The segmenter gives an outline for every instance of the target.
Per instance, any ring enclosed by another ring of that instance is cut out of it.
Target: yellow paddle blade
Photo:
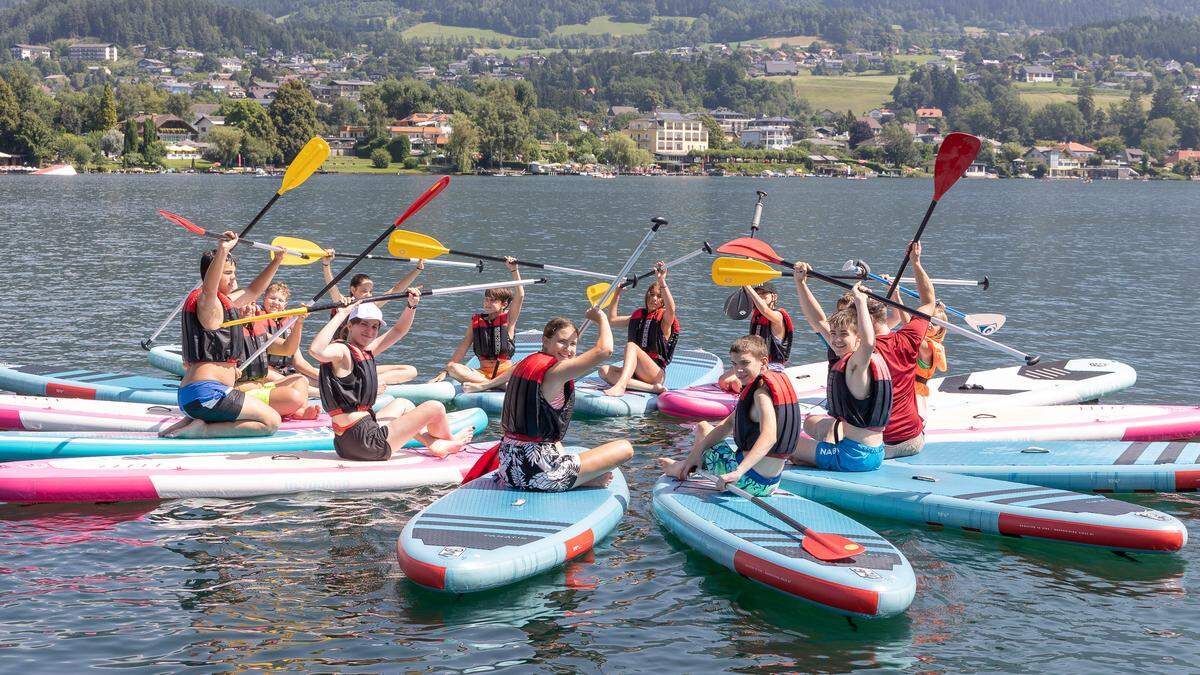
[[[719,286],[733,286],[756,285],[781,277],[782,273],[764,263],[743,258],[721,257],[713,261],[711,268],[712,281]]]
[[[589,305],[594,306],[598,303],[611,286],[611,284],[604,282],[601,282],[587,286],[586,293],[588,299]],[[601,308],[607,308],[612,302],[613,298],[611,296]]]
[[[305,255],[296,255],[289,253],[284,254],[282,264],[286,266],[307,265],[314,263],[325,256],[325,251],[313,242],[295,237],[279,236],[272,240],[271,245],[282,247]],[[271,252],[272,261],[277,252]]]
[[[328,144],[325,140],[318,136],[310,139],[293,160],[286,171],[277,194],[281,195],[302,184],[328,159],[330,151]]]
[[[388,247],[389,252],[393,257],[402,258],[431,259],[447,254],[451,251],[442,245],[439,241],[427,235],[411,231],[401,230],[396,230],[389,236]]]
[[[303,315],[308,313],[309,309],[302,306],[294,308],[275,312],[240,318],[228,321],[221,324],[221,328],[252,323],[261,320]]]

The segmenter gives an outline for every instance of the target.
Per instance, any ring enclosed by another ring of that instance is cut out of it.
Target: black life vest
[[[856,399],[851,393],[846,382],[845,368],[852,353],[844,356],[830,367],[827,382],[827,393],[828,410],[830,415],[852,426],[871,431],[882,431],[887,424],[890,417],[893,398],[893,385],[890,372],[882,356],[873,352],[869,364],[870,392],[867,398],[862,400]]]
[[[294,371],[293,365],[295,356],[294,352],[290,354],[271,354],[268,349],[267,358],[270,367],[284,374],[289,374]],[[283,319],[267,319],[268,327],[271,333],[278,329],[284,321]],[[285,341],[290,337],[293,328],[290,327],[278,335],[277,339]]]
[[[489,320],[484,314],[476,314],[472,316],[471,324],[472,336],[472,346],[474,354],[481,359],[496,360],[509,360],[515,352],[515,344],[508,334],[508,312],[502,312],[495,319]]]
[[[761,314],[756,309],[751,312],[749,335],[759,335],[767,344],[769,352],[768,356],[771,363],[786,363],[789,359],[792,346],[794,329],[792,320],[789,314],[783,309],[777,309],[782,315],[784,326],[784,335],[782,339],[778,339],[774,336],[771,323],[767,317]]]
[[[322,405],[330,416],[357,411],[370,410],[376,402],[378,386],[377,370],[373,354],[345,341],[337,341],[333,344],[344,344],[349,348],[352,358],[352,370],[343,377],[336,377],[333,363],[322,363],[319,372],[319,388]]]
[[[559,360],[550,355],[539,352],[523,358],[513,369],[505,391],[501,420],[502,432],[505,437],[523,441],[558,442],[564,437],[571,420],[575,394],[573,381],[568,381],[564,386],[564,402],[561,409],[554,409],[543,396],[542,385],[546,372]]]
[[[212,330],[207,330],[201,325],[197,313],[197,307],[201,291],[198,287],[187,296],[183,308],[181,337],[183,362],[187,364],[209,362],[237,364],[248,354],[244,327],[240,325]],[[218,292],[218,298],[223,307],[222,322],[239,319],[239,315],[230,298],[222,293]]]
[[[740,453],[749,453],[760,434],[760,423],[754,421],[751,417],[754,401],[754,395],[760,384],[765,385],[769,391],[776,415],[776,440],[768,452],[766,457],[779,458],[788,458],[794,450],[802,429],[802,417],[795,391],[786,375],[776,371],[764,371],[752,384],[742,389],[735,411],[734,437]]]
[[[269,339],[272,326],[270,320],[260,320],[246,325],[245,337],[246,341],[247,355],[259,350]],[[269,356],[264,350],[243,368],[241,381],[254,381],[266,378],[269,371]]]
[[[633,312],[629,320],[627,341],[636,344],[660,366],[665,368],[671,361],[678,341],[680,330],[677,318],[673,320],[670,340],[666,339],[663,333],[661,323],[665,309],[661,308],[653,312],[649,312],[643,307]]]

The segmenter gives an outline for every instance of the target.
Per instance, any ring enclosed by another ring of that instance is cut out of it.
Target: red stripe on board
[[[877,592],[851,587],[797,572],[739,550],[734,555],[734,569],[742,575],[783,591],[828,607],[873,617],[878,613],[879,596]]]
[[[397,542],[397,556],[401,567],[408,578],[424,586],[444,591],[445,585],[446,568],[434,565],[413,559],[405,553],[400,542]]]
[[[94,388],[71,385],[60,383],[50,382],[46,384],[46,395],[52,397],[62,397],[82,399],[95,400],[96,396],[96,391]]]
[[[1001,514],[999,520],[999,530],[1001,534],[1012,536],[1025,536],[1094,545],[1129,550],[1160,551],[1177,551],[1183,546],[1184,534],[1182,530],[1147,530],[1079,523],[1070,523],[1049,519],[1029,517],[1010,514]]]
[[[1175,489],[1178,491],[1192,491],[1200,489],[1200,471],[1194,470],[1189,471],[1179,471],[1175,472]]]
[[[564,545],[566,556],[566,560],[570,560],[590,550],[594,544],[594,534],[590,528],[566,541]]]
[[[11,502],[91,502],[156,500],[160,498],[150,476],[113,476],[93,481],[29,477],[0,477],[0,501]]]

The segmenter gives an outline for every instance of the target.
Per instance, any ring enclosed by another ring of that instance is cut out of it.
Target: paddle
[[[448,248],[432,237],[412,231],[398,230],[391,234],[388,244],[389,253],[396,257],[411,257],[429,260],[442,255],[455,255],[499,262],[507,262],[504,257],[470,253]],[[611,279],[608,275],[579,269],[548,264],[516,260],[515,265],[582,276]]]
[[[724,489],[752,502],[779,520],[801,533],[804,537],[801,543],[803,549],[815,558],[824,561],[835,561],[844,560],[865,552],[863,546],[841,535],[814,531],[759,497],[750,494],[733,483],[726,482]],[[698,475],[719,485],[719,477],[704,471],[697,471]]]
[[[548,283],[544,278],[493,282],[423,290],[419,291],[421,296],[438,296],[477,291],[484,291],[495,288],[507,288]],[[290,309],[231,320],[221,324],[222,328],[250,323],[262,320],[286,317],[296,317],[318,311],[344,307],[342,302],[331,301],[307,306],[301,306]],[[407,297],[407,290],[363,298],[355,302],[366,303],[395,300]]]
[[[443,176],[412,202],[402,215],[388,228],[381,233],[372,244],[359,254],[320,289],[311,299],[310,303],[316,302],[342,279],[360,262],[388,237],[392,230],[400,227],[405,221],[418,212],[441,193],[449,184],[450,180],[449,176]],[[267,349],[279,335],[290,329],[295,322],[295,318],[290,318],[265,340],[261,346],[238,366],[239,370],[243,369]]]
[[[321,137],[313,137],[299,152],[288,167],[278,190],[244,229],[239,233],[239,237],[245,237],[282,195],[304,183],[329,156],[329,146]],[[184,298],[170,315],[164,319],[148,338],[140,343],[143,349],[149,351],[155,340],[172,320],[182,311],[186,298]]]
[[[939,148],[935,163],[934,183],[935,187],[933,198],[916,233],[910,242],[919,242],[925,228],[940,199],[964,174],[976,157],[980,148],[980,140],[975,136],[959,132],[954,132],[947,135]],[[906,247],[903,260],[886,295],[890,297],[895,291],[899,284],[910,259],[910,248]]]
[[[961,318],[971,327],[983,335],[990,335],[998,331],[1006,322],[1005,315],[992,313],[974,314],[967,314],[948,305],[942,304],[943,308],[947,313]],[[869,266],[863,261],[847,260],[842,267],[843,271],[856,269],[863,273],[866,278],[882,283],[888,283],[886,278],[872,273]],[[910,289],[900,286],[899,291],[907,296],[919,299],[919,293]]]
[[[283,265],[308,265],[326,256],[326,250],[314,242],[296,237],[280,236],[271,241],[273,246],[288,249],[284,256]],[[426,260],[424,264],[437,266],[470,268],[482,273],[483,269],[483,261],[479,259],[476,263],[436,260]],[[413,258],[398,258],[389,256],[367,255],[364,259],[397,262],[417,263],[419,259]],[[348,259],[358,257],[353,254],[335,253],[333,258],[344,258]]]
[[[750,237],[755,238],[760,225],[761,218],[764,200],[767,194],[765,191],[759,190],[756,191],[758,198],[755,205],[753,218],[750,228]]]
[[[633,266],[640,257],[660,228],[667,225],[668,221],[660,216],[651,219],[652,227],[644,236],[620,270],[620,272],[611,279],[624,279],[629,273]],[[597,301],[591,303],[594,308],[605,308],[617,288],[611,285],[601,295]],[[581,336],[590,324],[590,320],[586,318],[577,332],[577,336]]]
[[[664,268],[670,269],[705,253],[712,254],[713,250],[706,240],[701,247],[683,256],[664,263]],[[587,287],[586,292],[589,303],[595,305],[612,284],[605,282],[600,282]],[[636,287],[637,282],[655,274],[653,269],[647,272],[628,278],[620,284],[621,289]]]
[[[272,252],[272,257],[277,253],[284,253],[284,259],[283,264],[302,265],[310,264],[318,258],[313,258],[303,251],[287,247],[277,243],[267,244],[246,239],[239,238],[239,244],[244,244]],[[195,224],[183,216],[163,210],[158,210],[159,215],[193,233],[201,236],[219,240],[226,240],[224,234],[208,230]],[[276,242],[285,238],[279,237]]]
[[[711,274],[713,282],[721,286],[732,286],[755,285],[785,276],[795,276],[791,271],[783,272],[774,269],[758,261],[739,258],[722,257],[715,260],[712,265]],[[923,318],[950,331],[986,345],[1010,355],[1023,359],[1029,365],[1034,365],[1040,360],[1040,356],[1028,354],[1002,344],[971,330],[966,329],[911,308],[874,293],[867,291],[867,295],[889,306]],[[810,270],[807,275],[847,289],[853,289],[852,285],[815,271]],[[764,241],[745,238],[733,242],[750,242],[766,248],[776,264],[791,266],[793,263],[779,259]],[[734,246],[727,250],[728,244],[718,248],[718,252],[726,253],[742,250],[740,246]]]

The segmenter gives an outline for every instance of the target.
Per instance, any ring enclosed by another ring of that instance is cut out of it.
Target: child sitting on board
[[[928,385],[929,380],[935,378],[937,372],[945,372],[948,368],[944,341],[947,331],[945,327],[931,323],[919,348],[915,372],[915,389],[917,396],[918,409],[922,419],[927,418],[928,399],[930,392]],[[943,304],[939,301],[936,305],[932,315],[943,321],[948,318]]]
[[[745,286],[741,288],[754,307],[749,318],[750,324],[749,334],[759,336],[767,343],[769,354],[769,369],[783,371],[790,356],[794,330],[792,320],[787,311],[777,306],[778,292],[773,284],[768,282],[758,286]],[[718,385],[726,391],[737,393],[741,391],[741,382],[732,368],[718,380]]]
[[[666,391],[664,384],[666,372],[678,342],[680,328],[676,316],[676,304],[666,282],[667,270],[661,260],[655,267],[656,281],[648,288],[644,296],[644,305],[627,316],[617,316],[617,308],[623,287],[619,283],[607,311],[610,325],[615,328],[628,327],[622,367],[604,365],[599,370],[599,375],[612,386],[602,392],[608,396],[621,396],[629,389],[654,393]]]
[[[434,382],[442,381],[447,375],[458,382],[479,384],[493,379],[513,368],[512,357],[515,352],[515,333],[525,294],[523,285],[512,288],[493,288],[485,291],[483,297],[482,312],[472,316],[465,335],[457,347],[443,370],[429,381]],[[521,280],[517,259],[510,256],[505,261],[513,280]],[[468,348],[472,349],[479,362],[479,368],[472,368],[462,363]]]
[[[682,481],[699,467],[719,477],[718,489],[724,489],[725,484],[734,484],[755,496],[767,496],[773,493],[800,434],[802,417],[795,392],[786,374],[770,369],[770,349],[766,341],[757,334],[736,339],[730,347],[730,360],[740,385],[740,396],[734,411],[716,426],[701,421],[696,428],[694,445],[686,459],[680,461],[664,458],[657,460],[666,474]],[[732,434],[736,444],[736,451],[724,440]]]

